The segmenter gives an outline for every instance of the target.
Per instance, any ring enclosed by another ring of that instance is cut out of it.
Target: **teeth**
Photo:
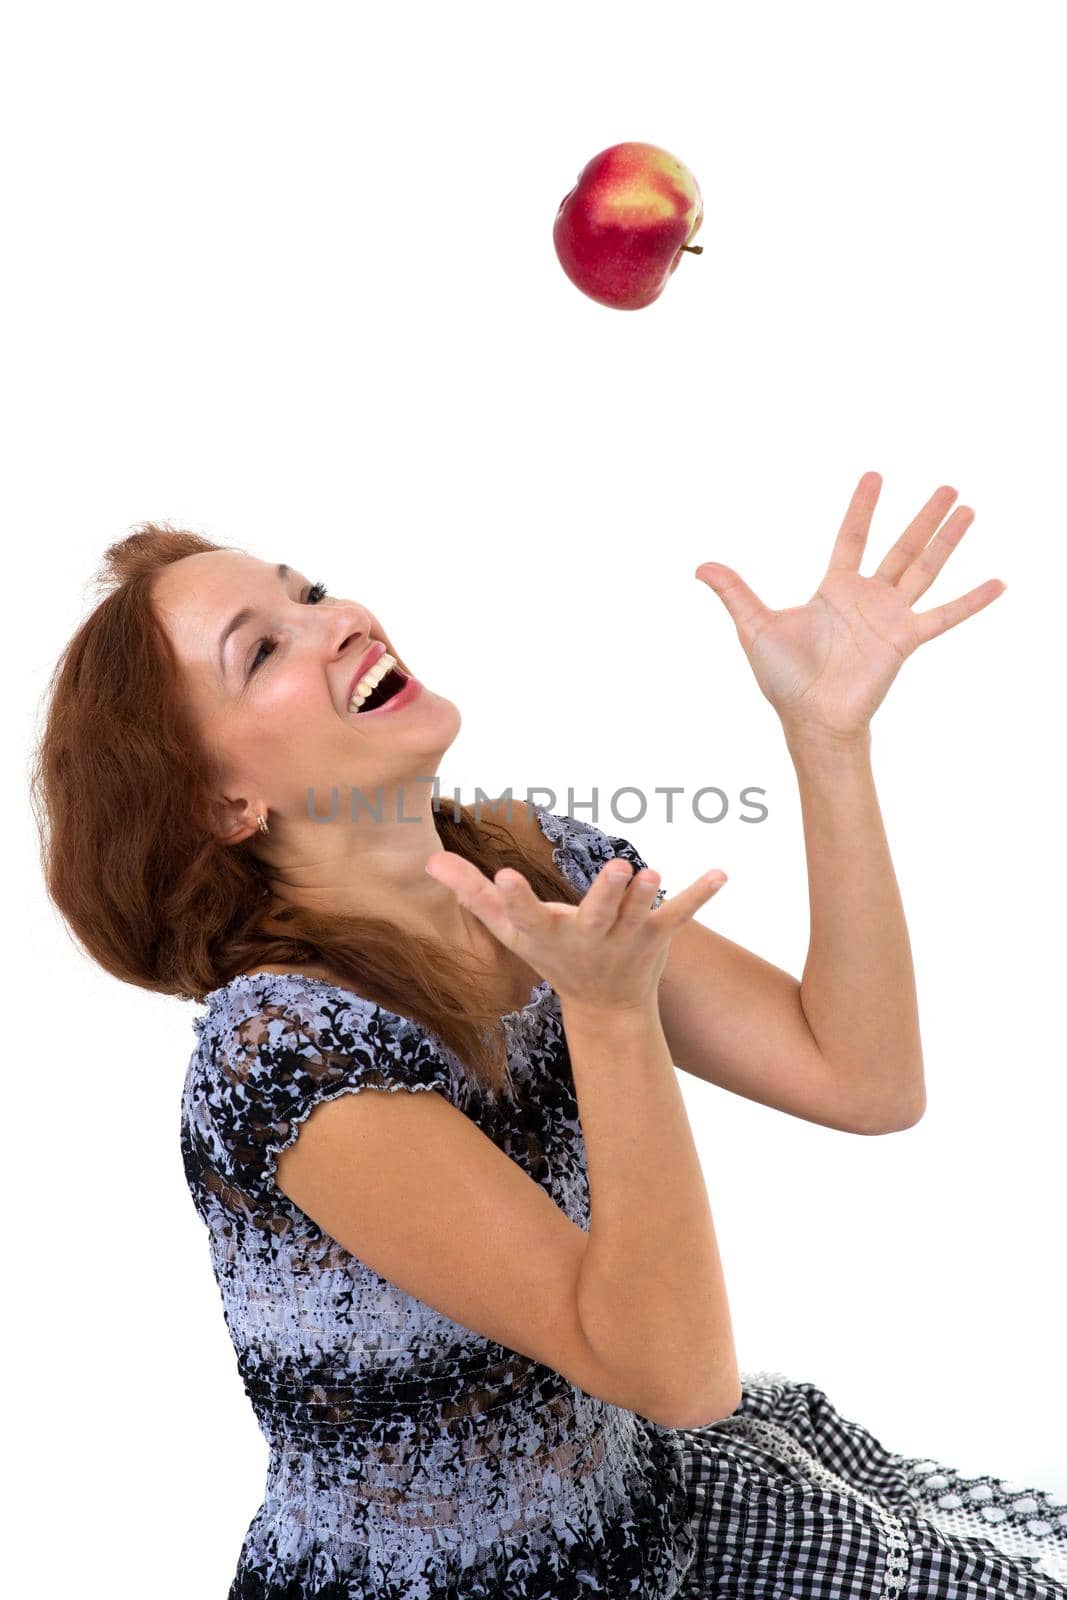
[[[373,690],[385,675],[396,666],[396,661],[387,650],[359,681],[349,703],[348,711],[358,711],[368,698]]]

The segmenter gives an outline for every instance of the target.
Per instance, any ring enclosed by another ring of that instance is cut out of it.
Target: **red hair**
[[[268,871],[248,846],[223,844],[212,831],[211,798],[218,793],[219,772],[193,726],[178,659],[152,602],[153,579],[169,564],[192,554],[226,548],[194,532],[148,522],[108,548],[95,582],[107,591],[64,648],[49,683],[45,727],[32,759],[31,793],[47,893],[90,958],[124,983],[197,1001],[238,974],[263,965],[322,966],[354,992],[422,1025],[458,1056],[481,1084],[495,1092],[504,1081],[495,1014],[486,1004],[482,963],[383,920],[316,912],[289,905],[270,914]],[[481,817],[449,800],[434,816],[441,847],[457,852],[491,878],[502,865],[520,870],[540,899],[576,904],[582,898],[552,862],[537,855],[503,823]]]

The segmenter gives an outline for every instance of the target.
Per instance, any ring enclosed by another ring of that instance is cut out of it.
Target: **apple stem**
[[[697,254],[702,253],[704,247],[700,246],[683,245],[683,249]]]

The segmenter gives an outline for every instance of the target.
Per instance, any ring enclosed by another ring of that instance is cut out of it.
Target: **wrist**
[[[646,1000],[625,1004],[586,1000],[582,998],[560,996],[560,1010],[565,1030],[588,1031],[600,1035],[624,1036],[643,1033],[661,1025],[657,995],[651,995]]]
[[[838,763],[868,759],[871,751],[871,734],[869,725],[853,733],[844,734],[829,730],[782,723],[788,749],[795,760],[819,763]]]

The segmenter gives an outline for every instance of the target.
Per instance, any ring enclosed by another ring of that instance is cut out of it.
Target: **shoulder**
[[[240,976],[227,987],[213,1019],[214,1057],[227,1080],[240,1087],[252,1084],[279,1101],[311,1089],[329,1089],[357,1068],[366,1079],[392,1071],[400,1077],[426,1062],[434,1053],[431,1039],[417,1023],[331,980],[303,972],[264,972]]]
[[[547,863],[562,870],[569,881],[582,891],[588,888],[603,865],[615,858],[626,859],[637,872],[649,864],[630,839],[607,827],[527,802],[514,802],[515,834]]]
[[[247,1195],[261,1195],[272,1187],[278,1154],[296,1139],[299,1127],[317,1103],[360,1090],[437,1090],[450,1098],[451,1072],[436,1042],[415,1023],[333,983],[296,974],[261,974],[242,976],[228,985],[203,1023],[189,1106],[190,1121],[229,1182]]]

